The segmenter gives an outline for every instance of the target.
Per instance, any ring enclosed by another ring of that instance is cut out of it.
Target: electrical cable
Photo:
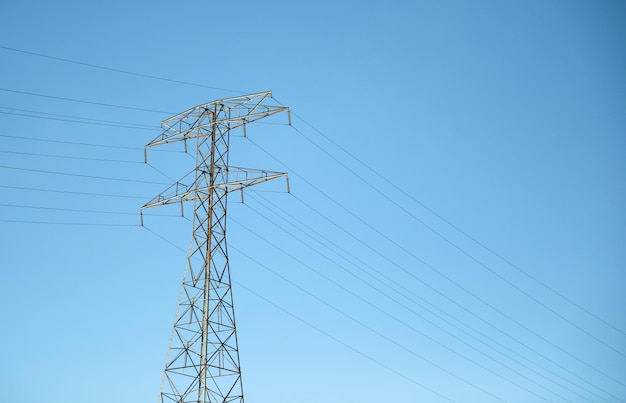
[[[8,92],[13,93],[24,95],[54,99],[65,101],[87,104],[116,108],[155,113],[163,114],[174,115],[174,113],[159,110],[149,109],[127,106],[112,104],[90,101],[70,98],[36,93],[24,91],[10,89],[4,88],[0,88],[0,91]]]
[[[413,218],[474,261],[508,284],[580,331],[621,355],[626,357],[624,353],[618,350],[548,306],[529,293],[501,275],[432,228],[375,187],[359,175],[313,141],[298,129],[294,127],[296,131],[354,175]],[[324,134],[294,112],[295,116],[358,162],[415,201],[442,220],[493,254],[562,298],[625,335],[626,333],[566,297],[517,266],[513,264],[478,241],[423,204],[387,179]],[[0,88],[0,90],[18,93],[72,101],[114,107],[164,113],[163,111],[157,111],[139,108],[127,107],[118,105],[106,104],[90,101],[79,100],[25,92]],[[2,113],[14,115],[80,123],[149,130],[148,128],[142,128],[120,125],[63,119],[3,112]],[[273,97],[276,102],[281,103]],[[6,48],[12,50],[16,49]]]
[[[258,264],[266,270],[280,278],[299,290],[336,312],[395,346],[424,361],[472,387],[500,401],[504,400],[472,382],[454,373],[442,366],[411,349],[403,345],[381,332],[362,322],[331,304],[327,302],[322,298],[298,285],[270,268],[266,265],[253,259],[254,262]],[[304,266],[308,265],[297,258],[268,241],[272,245],[291,258]],[[243,254],[240,250],[231,246],[234,249]]]
[[[184,250],[165,238],[155,233],[155,234],[175,247],[181,251],[185,253],[186,253]],[[263,266],[268,270],[272,272],[274,272],[266,266],[261,263],[257,262],[259,265]],[[232,220],[234,221],[240,225],[242,224],[237,222],[238,221]],[[310,295],[312,294],[307,291],[304,291]],[[154,231],[151,230],[149,231],[154,233]],[[289,282],[291,282],[287,279],[284,279]],[[304,263],[300,261],[300,263],[304,264]],[[298,285],[295,286],[299,288],[301,287],[296,286]],[[148,229],[150,228],[145,227]],[[294,259],[298,260],[297,258]],[[276,275],[280,276],[279,274]]]
[[[83,192],[70,191],[50,189],[46,189],[27,187],[20,187],[14,186],[0,185],[0,188],[5,188],[17,190],[21,190],[43,192],[50,192],[55,193],[70,194],[92,196],[103,197],[126,198],[149,200],[149,197],[141,196],[122,195],[97,193]]]
[[[436,230],[427,224],[387,195],[349,167],[337,159],[302,133],[300,130],[292,126],[294,130],[338,163],[373,190],[440,238],[470,259],[519,292],[573,327],[610,349],[626,358],[626,354],[618,350],[582,327],[575,323],[540,300],[478,259]],[[406,253],[411,254],[407,249],[401,246],[396,242],[376,229],[364,220],[352,213],[350,214]]]
[[[448,222],[448,224],[452,225],[452,224],[447,221],[445,221],[445,218],[444,221],[447,222]],[[497,255],[495,255],[499,257],[501,256]],[[600,320],[603,320],[599,318],[597,318]],[[14,49],[9,49],[12,50],[16,50]],[[27,53],[31,53],[29,52],[24,52]],[[618,329],[614,327],[615,329],[620,330]],[[91,66],[89,67],[93,67],[95,66]],[[368,167],[370,170],[372,169]],[[489,249],[487,250],[491,252]],[[604,322],[607,323],[608,325],[608,322]],[[115,71],[114,68],[113,71]],[[305,123],[309,124],[306,122],[305,122]],[[46,57],[48,56],[43,56]],[[155,77],[150,77],[153,78]],[[611,326],[613,327],[612,324]],[[17,51],[19,51],[18,49]],[[87,65],[86,63],[85,65]],[[478,242],[477,240],[476,242]],[[62,60],[62,59],[61,58],[61,60]],[[64,61],[65,61],[65,60],[64,59]],[[360,161],[359,160],[359,162],[360,162]],[[394,186],[395,186],[395,185],[394,184]],[[440,216],[440,218],[441,218],[441,217]],[[455,228],[456,228],[457,227],[455,227]],[[458,231],[458,228],[457,229]],[[460,230],[459,229],[459,231],[460,231]],[[472,237],[472,239],[473,239],[473,238]],[[474,239],[474,241],[475,241],[475,240]],[[493,253],[493,252],[492,251],[492,253]],[[587,310],[587,312],[588,312],[588,311]],[[594,316],[595,316],[595,315],[594,314]],[[609,323],[609,325],[610,325],[610,324]],[[622,333],[623,333],[623,332],[622,331]],[[453,227],[454,227],[454,226],[453,226]]]
[[[508,338],[573,376],[579,380],[604,393],[618,400],[619,398],[577,374],[560,363],[552,359],[498,327],[494,325],[491,321],[484,319],[461,304],[455,301],[424,281],[412,275],[419,282],[454,304],[461,309]],[[400,268],[397,264],[378,252],[370,246],[366,244],[332,220],[320,212],[300,200],[299,200],[322,218],[332,224],[343,232],[350,236],[384,258],[391,263]],[[620,382],[587,363],[575,357],[574,358],[603,375],[619,383]],[[556,376],[586,391],[597,396],[595,393],[558,375]],[[439,310],[437,307],[420,297],[416,294],[408,291],[413,295],[428,304]],[[384,278],[385,274],[377,270],[377,274]],[[539,367],[547,370],[544,366]],[[291,195],[298,199],[293,193]],[[565,352],[571,356],[571,353]],[[606,400],[604,397],[599,398]],[[519,326],[524,326],[522,325],[518,323]],[[548,372],[554,373],[549,370]]]
[[[321,212],[299,198],[292,193],[293,197],[318,215],[332,224],[369,249],[393,265],[425,286],[460,308],[506,336],[509,336],[498,327],[493,325],[490,321],[485,320],[472,311],[468,309],[462,304],[449,297],[439,290],[418,277],[414,273],[403,267],[360,239],[360,238],[347,231],[335,222],[329,219]],[[602,375],[623,386],[626,386],[623,382],[619,380],[579,358],[555,343],[521,323],[475,294],[470,291],[452,279],[449,279],[450,282],[477,300],[525,330],[584,365]],[[535,352],[559,367],[570,373],[583,381],[588,382],[583,378],[573,373],[568,369],[560,364],[533,349],[528,347],[530,350]],[[431,270],[436,270],[433,266],[417,257],[418,261]],[[597,385],[589,384],[595,387]],[[523,342],[522,345],[527,346]],[[444,278],[448,277],[444,275]]]
[[[80,119],[90,121],[105,123],[115,124],[119,125],[123,125],[130,127],[144,128],[155,129],[160,129],[160,127],[151,125],[142,124],[127,122],[114,121],[99,119],[89,118],[77,116],[60,114],[44,112],[25,109],[14,108],[8,107],[0,106],[0,109],[2,109],[20,112],[33,113],[38,114],[65,118]]]
[[[451,315],[387,276],[384,272],[375,269],[365,262],[354,256],[347,250],[333,243],[330,243],[339,249],[341,253],[334,251],[330,246],[326,245],[321,241],[311,236],[307,231],[317,233],[320,239],[324,239],[319,233],[302,221],[274,205],[281,213],[276,212],[262,203],[258,198],[252,196],[251,198],[262,205],[276,217],[281,219],[329,250],[377,282],[385,285],[425,311],[459,331],[526,368],[543,377],[540,373],[493,346],[497,345],[501,347],[529,363],[538,367],[563,381],[581,389],[588,393],[593,395],[600,399],[606,400],[605,398],[586,388],[578,383],[572,382],[541,364],[532,361],[527,357],[512,350],[493,338],[479,331],[472,326],[465,323],[460,319]],[[368,283],[365,283],[392,301],[418,317],[423,318],[423,316],[401,302]],[[433,309],[451,317],[455,321],[467,327],[489,342],[485,342],[434,311]],[[392,282],[395,286],[405,289],[416,298],[434,309],[429,308],[400,292],[395,288],[380,280],[382,279]],[[585,397],[570,389],[565,387],[546,377],[551,382],[585,399]],[[282,228],[281,229],[307,246],[313,248],[309,244]],[[376,271],[376,276],[363,269],[360,265],[369,267],[372,271]],[[360,266],[345,258],[346,254],[359,262]],[[276,225],[278,225],[269,219],[266,214],[258,213],[262,217]],[[364,282],[361,277],[352,274],[357,280]],[[281,217],[286,214],[290,219]]]
[[[69,212],[92,213],[100,214],[121,215],[132,215],[137,216],[140,214],[137,212],[118,212],[112,211],[92,210],[61,208],[39,206],[21,205],[0,203],[0,206],[6,207],[19,208],[32,209],[43,210],[64,211]],[[150,216],[169,217],[180,217],[180,215],[166,214],[149,213],[145,214]]]
[[[143,150],[143,148],[111,145],[96,144],[92,143],[75,142],[58,140],[19,136],[0,134],[0,137],[11,138],[23,140],[46,142],[66,144],[85,146],[99,147],[108,148],[122,149],[135,150]]]
[[[7,153],[19,155],[26,155],[33,156],[48,157],[68,159],[73,159],[93,161],[120,163],[145,164],[149,166],[158,173],[170,180],[176,183],[176,181],[152,165],[148,163],[139,161],[106,159],[86,157],[67,156],[47,154],[31,153],[4,150],[0,150],[0,153]]]
[[[570,353],[555,343],[550,341],[543,336],[524,325],[471,291],[413,253],[407,250],[396,242],[380,232],[364,220],[356,215],[351,211],[324,192],[297,172],[290,168],[248,137],[249,141],[266,154],[286,168],[290,172],[296,175],[306,183],[333,203],[360,221],[365,225],[404,251],[410,256],[455,286],[509,320],[514,323],[530,332],[534,335],[592,369],[610,379],[624,386],[624,382],[618,380]],[[427,286],[451,301],[460,306],[460,304],[441,293],[439,290],[427,284],[417,277],[410,271],[394,262],[374,248],[364,242],[353,234],[347,233],[353,238],[379,255],[404,272]],[[295,198],[303,204],[326,220],[329,219],[323,214],[299,198]],[[331,220],[328,220],[334,225],[343,230],[340,226]]]
[[[626,335],[626,332],[613,325],[551,287],[513,263],[458,227],[395,184],[354,155],[297,114],[292,112],[292,114],[303,122],[312,129],[363,166],[402,193],[450,226],[476,243],[492,254],[546,288],[563,299],[624,335]],[[74,64],[120,73],[158,80],[199,87],[204,87],[229,92],[244,94],[245,92],[177,80],[124,70],[88,63],[68,59],[0,45],[0,48],[7,50]],[[129,109],[133,109],[163,113],[167,112],[142,109],[138,108],[124,107]],[[41,94],[24,93],[29,95],[46,96]],[[321,148],[325,152],[334,159],[339,162],[338,160]],[[87,101],[79,101],[77,102],[94,103]],[[276,98],[272,97],[277,102],[282,105]],[[583,330],[580,327],[576,326],[579,330]],[[25,93],[19,91],[12,92]],[[624,354],[616,350],[619,354]],[[61,99],[60,97],[51,97]],[[308,137],[304,137],[311,141]]]
[[[0,137],[11,138],[23,140],[35,141],[56,143],[65,144],[84,146],[96,147],[105,148],[124,149],[129,150],[137,150],[142,151],[145,149],[141,147],[133,147],[113,145],[100,144],[79,142],[66,141],[50,139],[36,138],[32,137],[20,136],[8,135],[0,134]],[[161,149],[155,149],[150,151],[165,152],[184,153],[184,151],[169,150]]]
[[[140,77],[186,85],[211,89],[228,92],[233,92],[243,94],[247,94],[244,92],[234,90],[211,86],[189,82],[151,75],[124,70],[88,63],[76,61],[70,59],[47,55],[0,45],[0,48],[3,49],[35,56],[79,65],[99,69],[136,76]]]
[[[36,221],[16,220],[12,220],[0,219],[0,222],[12,223],[27,224],[34,224],[57,225],[64,225],[87,226],[98,226],[121,227],[139,227],[139,224],[125,224],[103,223],[88,223],[66,222],[58,222]]]
[[[572,305],[622,334],[626,336],[626,332],[600,317],[561,293],[506,258],[451,222],[397,185],[373,168],[365,163],[360,159],[332,139],[296,113],[291,112],[295,117],[299,119],[313,130],[361,165],[394,188],[442,221],[490,253],[551,292]],[[433,232],[440,236],[441,235],[389,197],[371,185],[368,181],[348,167],[342,162],[301,132],[292,126],[298,133],[342,166],[353,175],[361,180],[399,208]],[[278,103],[282,105],[276,98],[272,97]],[[453,244],[458,249],[464,253],[459,247]],[[444,238],[448,243],[450,241]]]
[[[453,402],[453,400],[415,380],[379,361],[355,348],[346,342],[342,341],[336,337],[305,320],[282,307],[237,281],[233,280],[232,282],[269,304],[273,306],[298,321],[306,325],[326,337],[336,342],[377,365],[410,382],[417,385],[426,390],[448,401]],[[256,261],[241,251],[240,253],[244,256],[248,257],[252,262]],[[238,248],[231,247],[236,250]]]
[[[143,127],[139,127],[124,125],[104,123],[77,120],[58,118],[46,116],[41,116],[31,115],[19,113],[0,111],[0,115],[1,114],[24,117],[41,119],[57,121],[65,122],[86,124],[112,127],[133,129],[136,130],[144,130],[155,131],[155,129],[147,128]]]
[[[137,180],[121,178],[104,177],[100,176],[87,175],[68,173],[33,169],[16,167],[6,166],[1,166],[0,164],[0,168],[16,170],[24,171],[41,173],[67,176],[89,178],[94,179],[129,182],[138,183],[151,184],[166,185],[170,185],[170,183]]]
[[[460,337],[436,323],[406,306],[394,298],[338,263],[334,260],[310,245],[251,206],[247,205],[250,210],[254,211],[257,215],[278,228],[340,269],[393,302],[405,308],[424,321],[437,328],[451,337],[494,362],[532,383],[549,392],[565,399],[565,398],[557,393],[523,374],[513,368],[476,347]],[[404,326],[470,362],[506,381],[544,399],[543,397],[497,372],[490,369],[461,353],[451,348],[435,338],[425,333],[397,317],[375,304],[308,265],[305,265],[306,268],[350,295]],[[284,251],[271,241],[239,223],[238,224],[248,230],[248,231],[293,259],[296,259]],[[572,390],[561,385],[557,384],[570,392],[574,393],[585,399],[585,397]]]
[[[86,157],[68,156],[49,154],[32,153],[15,151],[4,150],[0,150],[0,153],[4,153],[20,155],[24,155],[42,157],[46,157],[66,159],[72,159],[93,161],[108,162],[121,163],[144,164],[142,161],[120,160],[96,158]]]

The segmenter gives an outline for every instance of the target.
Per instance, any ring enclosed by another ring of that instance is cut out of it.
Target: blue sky
[[[159,135],[159,121],[198,104],[241,94],[272,90],[275,99],[292,109],[292,128],[282,116],[248,128],[247,139],[235,132],[231,142],[232,165],[289,172],[292,194],[283,193],[279,183],[249,189],[243,205],[235,194],[229,204],[228,238],[246,402],[458,402],[626,401],[626,242],[626,4],[622,1],[532,1],[518,2],[477,1],[399,2],[186,2],[168,5],[142,1],[102,3],[21,1],[3,4],[0,18],[0,234],[1,238],[0,313],[3,319],[1,375],[3,402],[137,402],[157,399],[191,232],[190,223],[172,206],[146,212],[145,227],[139,226],[139,207],[193,168],[193,160],[175,146],[149,152],[149,165],[143,163],[143,146]]]

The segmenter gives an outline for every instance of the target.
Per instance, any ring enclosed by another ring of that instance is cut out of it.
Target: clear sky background
[[[248,403],[361,402],[614,402],[626,400],[626,7],[625,1],[317,1],[48,2],[4,1],[0,8],[0,312],[1,319],[0,402],[156,402],[192,229],[177,207],[147,210],[144,227],[139,226],[139,207],[193,168],[193,161],[175,145],[148,152],[148,164],[143,164],[143,146],[159,135],[159,121],[199,103],[271,89],[276,100],[292,109],[292,128],[282,116],[248,127],[246,139],[233,132],[231,155],[233,165],[289,172],[292,194],[284,193],[280,183],[259,186],[229,200],[228,234],[245,397]]]

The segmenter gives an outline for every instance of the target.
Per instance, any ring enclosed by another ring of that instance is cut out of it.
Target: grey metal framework
[[[271,91],[260,93],[218,100],[197,106],[163,121],[163,133],[144,147],[146,148],[176,142],[184,142],[186,151],[190,143],[195,143],[196,165],[192,172],[144,205],[141,209],[178,203],[194,201],[192,241],[187,259],[187,265],[160,392],[159,402],[198,403],[244,403],[228,255],[225,235],[227,199],[228,193],[281,177],[288,178],[286,173],[232,167],[228,164],[230,131],[241,126],[244,131],[247,124],[284,111],[289,115],[289,108],[271,104]]]

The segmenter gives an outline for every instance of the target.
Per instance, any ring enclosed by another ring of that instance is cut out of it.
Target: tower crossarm
[[[215,173],[218,175],[223,175],[224,182],[215,183],[212,187],[208,185],[205,176],[209,172],[202,172],[187,185],[185,179],[196,171],[193,171],[166,189],[147,203],[141,207],[141,210],[149,208],[171,204],[176,204],[206,198],[212,189],[216,189],[220,188],[227,192],[231,192],[239,190],[243,192],[243,189],[265,182],[283,177],[286,179],[287,191],[289,192],[289,187],[288,174],[279,172],[246,168],[215,166]]]
[[[243,126],[245,136],[245,125],[284,111],[289,112],[289,108],[278,105],[269,105],[264,103],[271,95],[271,90],[260,93],[218,100],[196,106],[162,121],[163,132],[156,138],[146,145],[145,148],[182,141],[204,136],[213,129],[224,132]]]

